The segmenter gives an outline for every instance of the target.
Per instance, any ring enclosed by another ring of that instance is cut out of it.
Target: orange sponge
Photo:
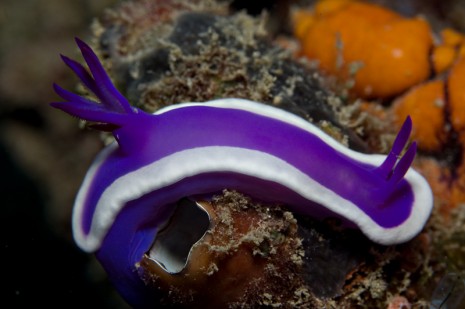
[[[449,76],[448,83],[447,87],[449,95],[449,102],[451,123],[453,128],[460,134],[465,135],[465,92],[464,88],[465,84],[465,57],[462,57],[456,62],[452,68]]]
[[[445,102],[444,87],[444,82],[440,80],[435,80],[420,85],[413,88],[404,95],[396,100],[393,104],[393,109],[397,124],[400,127],[405,118],[410,114],[413,124],[412,139],[417,141],[419,148],[426,151],[439,151],[441,147],[444,143],[446,138],[444,111]]]
[[[296,14],[295,25],[296,36],[300,39],[302,47],[302,53],[309,58],[318,61],[321,69],[329,74],[345,79],[355,77],[355,85],[351,90],[353,94],[363,98],[386,97],[393,96],[425,80],[430,74],[429,52],[433,44],[430,26],[427,22],[419,18],[407,19],[392,11],[376,5],[356,1],[330,0],[318,2],[312,16],[308,13]],[[305,16],[310,16],[311,22],[306,21]]]

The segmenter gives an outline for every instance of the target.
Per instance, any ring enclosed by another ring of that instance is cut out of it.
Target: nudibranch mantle
[[[119,149],[115,142],[105,149],[92,166],[78,195],[74,210],[74,235],[80,247],[87,251],[94,251],[98,249],[104,237],[117,215],[126,204],[156,190],[163,190],[184,179],[198,175],[218,172],[240,174],[259,179],[261,185],[266,186],[266,182],[277,183],[289,189],[297,195],[290,200],[297,200],[299,196],[329,209],[331,213],[337,214],[356,224],[370,239],[382,244],[391,244],[403,242],[415,236],[423,226],[429,215],[432,195],[427,190],[428,186],[424,178],[412,169],[407,172],[404,178],[409,185],[414,197],[410,212],[405,220],[396,226],[386,228],[376,222],[353,202],[321,184],[295,166],[272,154],[256,150],[232,146],[224,146],[214,145],[183,149],[132,171],[116,179],[102,192],[93,212],[92,224],[89,233],[82,228],[89,190],[99,173],[105,172],[104,163]],[[381,166],[387,157],[382,155],[367,155],[350,150],[333,139],[314,126],[299,117],[276,108],[246,100],[229,98],[202,103],[187,103],[174,105],[158,111],[154,115],[162,116],[166,113],[199,108],[206,109],[219,109],[223,112],[237,110],[278,121],[293,126],[317,137],[336,153],[363,164],[362,168]],[[206,188],[196,192],[186,192],[187,195],[215,192],[226,186],[230,187],[233,183],[225,184],[218,183],[210,184],[206,182]],[[276,196],[273,201],[287,202],[286,197]],[[253,194],[244,183],[241,188],[242,192]],[[268,191],[269,196],[259,196],[258,198],[268,200],[274,195]],[[314,210],[296,209],[300,212],[312,214]],[[355,186],[368,185],[371,180],[367,179],[367,183],[356,183]],[[186,133],[189,127],[182,129],[178,127],[178,131]],[[183,196],[175,196],[174,202]],[[239,127],[233,134],[238,134]],[[332,170],[325,170],[330,175]],[[239,183],[234,186],[238,189]],[[300,151],[296,149],[288,151]]]
[[[99,103],[78,96],[55,85],[55,91],[68,102],[58,102],[51,105],[80,118],[98,123],[103,128],[110,129],[118,140],[101,152],[91,167],[77,196],[73,214],[73,231],[76,242],[85,251],[98,251],[104,244],[111,229],[135,234],[122,240],[121,246],[134,247],[136,257],[148,250],[147,241],[137,240],[138,229],[147,229],[152,236],[156,235],[157,227],[165,218],[167,210],[181,198],[217,192],[226,188],[237,190],[260,200],[284,204],[297,212],[317,217],[338,216],[355,225],[369,238],[378,243],[388,245],[407,241],[420,232],[429,216],[433,205],[431,189],[425,179],[410,167],[416,153],[416,144],[412,143],[404,154],[400,155],[407,142],[411,129],[411,120],[407,118],[388,156],[362,154],[345,147],[305,120],[293,114],[271,106],[242,99],[229,98],[200,103],[185,103],[173,105],[149,114],[131,106],[112,84],[92,50],[81,41],[76,40],[94,78],[78,63],[68,58],[62,57],[88,88],[100,99]],[[115,227],[119,221],[125,222],[125,214],[130,212],[136,222],[127,227]]]

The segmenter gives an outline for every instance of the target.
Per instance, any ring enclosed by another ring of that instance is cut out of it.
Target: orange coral
[[[457,56],[457,52],[455,46],[443,45],[439,45],[434,48],[432,55],[432,60],[434,72],[438,74],[443,72],[450,68]]]
[[[454,30],[449,28],[444,28],[441,32],[442,43],[434,48],[432,52],[432,61],[434,70],[436,74],[441,73],[445,71],[451,67],[456,59],[465,56],[465,50],[463,44],[465,43],[465,39],[464,35]]]
[[[417,140],[420,149],[428,151],[438,151],[442,150],[447,138],[446,125],[446,115],[444,111],[444,106],[448,106],[448,112],[450,124],[457,137],[457,148],[463,148],[465,144],[465,92],[463,88],[465,81],[465,58],[461,57],[455,62],[445,81],[441,80],[431,81],[413,88],[405,95],[394,102],[392,110],[399,124],[407,114],[410,114],[414,123],[413,138]],[[441,199],[441,211],[446,217],[452,207],[465,202],[465,157],[463,153],[459,165],[445,166],[434,160],[421,159],[422,164],[416,165],[429,181],[435,195]],[[448,94],[447,102],[444,102],[446,89]]]
[[[338,11],[345,8],[347,4],[348,4],[353,1],[351,0],[325,0],[327,1],[322,1],[318,2],[315,6],[314,11],[316,15],[322,15],[329,14],[333,12]]]
[[[465,44],[462,44],[458,49],[458,54],[457,58],[460,58],[465,57]]]
[[[464,89],[465,81],[465,58],[462,56],[452,68],[449,76],[448,83],[449,102],[451,123],[453,128],[461,135],[465,135],[465,93]]]
[[[465,39],[464,35],[450,28],[446,28],[441,31],[441,35],[443,42],[444,45],[453,46],[457,46],[461,44],[465,41]]]
[[[407,116],[410,115],[412,119],[413,125],[412,138],[417,141],[420,149],[428,151],[439,151],[444,143],[446,138],[445,127],[444,108],[445,104],[444,85],[444,81],[439,80],[435,81],[431,81],[413,88],[403,96],[397,99],[393,105],[393,111],[399,128]]]
[[[319,2],[315,9],[312,22],[303,27],[304,18],[295,18],[295,27],[301,40],[303,54],[310,58],[318,61],[322,70],[346,80],[355,74],[355,84],[351,93],[365,98],[393,96],[426,79],[430,74],[429,51],[432,46],[432,39],[430,27],[424,20],[416,18],[412,19],[407,19],[394,12],[375,5],[355,1],[328,0]],[[357,70],[353,65],[358,63],[363,66]]]
[[[298,21],[295,23],[294,30],[294,34],[299,40],[303,40],[307,31],[311,27],[315,20],[313,13],[308,11],[302,10],[294,13],[293,17],[294,21]]]
[[[453,128],[458,135],[459,144],[460,144],[462,148],[465,147],[465,93],[464,89],[465,77],[465,57],[461,57],[453,66],[449,75],[447,86],[449,97],[450,121]],[[453,187],[451,189],[451,201],[457,203],[461,203],[465,202],[465,154],[462,154],[461,164],[455,170],[455,179]]]

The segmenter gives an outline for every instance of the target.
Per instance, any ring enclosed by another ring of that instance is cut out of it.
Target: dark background
[[[100,15],[103,9],[116,1],[112,0],[36,0],[32,1],[0,0],[0,219],[0,277],[2,288],[0,292],[0,308],[24,308],[41,305],[51,308],[57,307],[66,308],[98,307],[103,308],[125,308],[124,304],[110,286],[103,271],[91,255],[85,254],[75,246],[70,233],[70,214],[75,193],[89,164],[100,146],[99,135],[79,129],[76,120],[63,115],[49,107],[48,103],[58,98],[52,91],[52,83],[56,82],[68,89],[75,87],[76,80],[59,58],[60,52],[76,58],[77,53],[73,38],[77,36],[88,39],[93,18]]]

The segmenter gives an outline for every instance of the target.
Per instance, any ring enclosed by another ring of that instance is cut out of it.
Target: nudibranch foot
[[[283,302],[291,302],[295,297],[295,290],[304,285],[301,268],[303,250],[296,219],[284,208],[277,205],[263,205],[252,201],[247,197],[233,191],[225,191],[221,194],[216,195],[211,199],[196,202],[209,213],[210,227],[207,233],[192,247],[185,267],[179,272],[172,274],[158,262],[153,260],[152,251],[144,255],[138,269],[145,283],[159,293],[159,302],[163,305],[177,306],[181,308],[226,308],[235,303],[240,303],[247,307],[259,307],[261,300],[260,294],[272,293]],[[191,207],[197,208],[192,205],[183,205],[184,211]],[[310,305],[312,298],[309,294],[307,301]],[[172,241],[183,241],[181,237]]]
[[[209,213],[203,204],[189,199],[183,199],[178,203],[173,213],[167,223],[166,227],[162,227],[156,237],[154,242],[146,256],[156,263],[166,272],[172,274],[180,273],[185,267],[191,255],[192,250],[198,241],[202,239],[209,228],[211,219]]]
[[[77,43],[90,69],[91,75],[78,63],[63,56],[65,62],[97,98],[99,102],[80,97],[55,85],[55,90],[65,101],[51,104],[74,116],[97,123],[96,128],[111,130],[117,142],[109,145],[99,154],[87,174],[76,199],[73,212],[73,232],[76,242],[83,250],[95,253],[123,296],[135,305],[145,301],[147,296],[146,279],[137,269],[147,255],[154,257],[151,262],[166,273],[182,271],[184,263],[182,258],[170,266],[162,256],[166,238],[157,246],[157,236],[173,213],[180,200],[196,196],[211,195],[226,189],[236,190],[262,202],[285,205],[293,212],[317,218],[337,217],[360,229],[370,240],[385,245],[402,243],[411,239],[421,231],[429,216],[433,205],[431,190],[424,178],[410,167],[416,153],[416,144],[412,143],[404,154],[399,156],[407,143],[411,129],[411,120],[407,118],[388,156],[363,154],[345,147],[306,120],[276,107],[243,99],[227,98],[201,103],[182,103],[169,106],[150,114],[131,106],[114,86],[91,48],[77,38]],[[241,259],[250,260],[249,246],[239,249]],[[233,229],[229,237],[238,237],[239,229]],[[209,250],[220,249],[219,245],[210,245]],[[252,274],[257,265],[252,263],[249,268]],[[231,285],[230,281],[221,283],[227,288]],[[215,265],[210,265],[212,274],[216,272]],[[235,268],[237,261],[226,267]],[[240,217],[253,226],[244,215]]]

